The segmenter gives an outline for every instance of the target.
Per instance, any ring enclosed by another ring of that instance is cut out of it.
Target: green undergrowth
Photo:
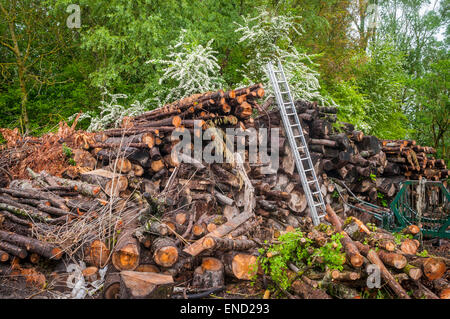
[[[293,279],[288,270],[291,263],[301,270],[315,268],[323,271],[327,268],[332,269],[342,270],[345,258],[340,240],[343,236],[338,233],[332,235],[323,246],[317,247],[313,241],[305,236],[305,234],[299,230],[281,235],[278,239],[277,243],[271,245],[266,248],[259,249],[260,254],[258,261],[265,274],[269,275],[274,282],[282,289],[287,289],[291,286]]]

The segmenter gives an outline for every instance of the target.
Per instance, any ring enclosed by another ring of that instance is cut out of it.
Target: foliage
[[[380,199],[381,203],[383,207],[388,207],[388,204],[383,194],[378,192],[377,193],[377,198]]]
[[[429,257],[429,254],[427,250],[425,249],[419,253],[416,253],[417,256],[424,257],[424,258]]]
[[[102,96],[105,96],[107,100],[100,101],[101,104],[99,108],[101,112],[97,115],[94,111],[84,113],[79,117],[79,121],[86,119],[90,119],[90,124],[87,130],[90,131],[94,131],[103,130],[107,128],[119,126],[125,116],[136,116],[141,114],[147,110],[149,101],[147,100],[142,103],[138,101],[133,102],[130,107],[126,107],[117,103],[119,99],[128,99],[128,96],[124,94],[110,94],[107,89],[103,88]],[[74,113],[68,120],[72,120],[78,115]]]
[[[365,108],[367,103],[369,102],[361,92],[361,88],[358,87],[354,80],[350,80],[348,81],[342,81],[328,85],[327,90],[328,92],[339,107],[338,118],[341,121],[354,124],[356,129],[368,132],[371,127],[371,123],[368,119]]]
[[[76,164],[75,160],[73,158],[73,154],[74,156],[72,149],[69,147],[64,143],[63,143],[62,147],[62,151],[65,157],[66,157],[69,164],[75,166]]]
[[[186,37],[186,30],[182,30],[181,34],[175,45],[169,47],[170,54],[167,56],[168,60],[150,60],[146,63],[153,63],[162,64],[168,66],[164,69],[164,73],[160,79],[159,84],[166,82],[173,82],[177,84],[171,88],[164,100],[165,103],[183,98],[193,94],[216,90],[224,86],[224,82],[218,75],[220,67],[217,63],[217,59],[215,54],[219,53],[211,48],[212,39],[204,46],[185,39]]]
[[[416,96],[417,106],[410,111],[411,117],[415,119],[411,124],[415,132],[414,137],[421,143],[427,145],[431,145],[437,149],[438,155],[446,159],[450,165],[450,103],[449,99],[450,75],[450,59],[448,57],[431,64],[429,71],[425,73],[423,77],[415,80],[414,85],[416,89]]]
[[[394,233],[393,234],[395,243],[398,245],[402,245],[400,244],[406,239],[411,239],[414,237],[410,234]]]
[[[374,134],[381,138],[390,139],[400,138],[407,135],[407,119],[402,112],[403,101],[403,97],[407,75],[402,67],[404,62],[402,54],[394,49],[391,43],[385,42],[376,42],[370,46],[371,51],[371,55],[367,63],[360,67],[355,71],[361,91],[367,98],[370,102],[366,104],[366,122],[371,123],[371,127],[367,133]]]
[[[312,68],[316,65],[312,62],[311,56],[303,52],[294,45],[290,34],[302,34],[303,30],[300,24],[296,22],[294,16],[286,15],[278,15],[263,8],[259,8],[259,14],[256,16],[244,16],[242,24],[237,24],[236,32],[242,34],[239,42],[244,43],[248,51],[247,57],[249,58],[243,69],[244,77],[244,82],[251,83],[262,82],[266,88],[271,88],[270,82],[266,73],[266,66],[268,62],[276,62],[278,58],[283,65],[288,82],[292,92],[295,97],[313,101],[317,100],[322,104],[329,104],[330,102],[320,94],[319,73]]]
[[[289,278],[287,271],[290,263],[300,267],[300,265],[317,266],[317,264],[313,264],[313,260],[320,257],[324,262],[318,266],[323,270],[327,267],[330,269],[337,269],[342,270],[342,266],[345,261],[345,255],[342,253],[341,234],[334,234],[328,242],[323,247],[314,247],[311,239],[307,238],[299,229],[294,232],[289,232],[283,235],[278,238],[279,244],[274,244],[266,249],[260,249],[261,255],[257,258],[260,264],[265,273],[270,275],[273,280],[283,289],[287,289],[290,286],[292,278]],[[267,257],[267,253],[271,254],[271,257]],[[303,244],[301,241],[302,239],[306,241]]]

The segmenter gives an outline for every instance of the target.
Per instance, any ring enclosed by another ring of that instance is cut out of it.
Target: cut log
[[[120,299],[120,275],[118,271],[112,266],[114,265],[110,265],[105,276],[105,281],[103,287],[103,298],[106,299]]]
[[[290,198],[288,201],[288,205],[289,207],[293,212],[300,213],[304,212],[307,206],[307,204],[306,195],[302,192],[296,191],[292,191],[290,194]]]
[[[206,249],[220,250],[227,251],[233,250],[234,251],[244,251],[256,247],[256,243],[254,241],[246,239],[238,239],[220,238],[207,236],[203,238],[203,247]]]
[[[217,228],[217,229],[210,233],[209,236],[218,237],[222,237],[229,233],[245,222],[249,219],[254,216],[253,210],[249,212],[243,212],[231,220]],[[194,243],[184,249],[183,251],[193,256],[200,254],[205,248],[203,246],[203,239],[201,238]]]
[[[89,261],[96,267],[102,268],[105,267],[109,259],[110,251],[108,248],[102,241],[98,240],[94,240],[91,244],[89,248]]]
[[[99,279],[98,267],[93,266],[85,268],[82,272],[82,274],[87,282],[93,282]]]
[[[119,235],[118,239],[113,251],[112,258],[112,262],[115,268],[120,271],[127,270],[132,270],[136,269],[139,264],[140,250],[140,245],[138,240],[133,236],[135,232],[138,227],[137,217],[133,214],[128,213],[124,216],[123,221],[124,228]]]
[[[352,266],[358,268],[362,266],[364,262],[363,258],[359,252],[357,247],[353,241],[348,235],[345,231],[340,233],[344,236],[341,240],[343,246],[346,252],[346,255],[348,259]]]
[[[221,256],[221,259],[225,267],[225,270],[227,274],[241,280],[251,280],[257,272],[258,268],[257,257],[251,254],[231,252],[232,253],[227,253]]]
[[[408,226],[402,230],[402,233],[407,234],[413,235],[413,236],[417,235],[420,231],[420,227],[419,227],[415,225],[410,225]]]
[[[334,270],[331,272],[331,276],[333,280],[344,281],[354,281],[359,279],[360,278],[360,274],[356,272],[352,272],[348,271],[341,272],[337,270]]]
[[[428,279],[431,280],[435,280],[441,278],[445,273],[447,269],[445,262],[436,258],[430,257],[422,261],[423,272]]]
[[[89,168],[87,169],[93,170],[97,166],[97,162],[93,156],[88,152],[84,150],[76,149],[73,152],[73,159],[77,165],[77,166],[82,167]]]
[[[450,288],[446,288],[442,290],[439,296],[441,300],[442,299],[450,299]]]
[[[83,195],[94,197],[96,197],[99,193],[101,189],[99,186],[94,185],[80,181],[76,181],[60,178],[54,177],[56,181],[62,185],[63,186],[67,186],[75,188],[75,189]]]
[[[135,271],[142,272],[149,272],[160,273],[160,269],[155,265],[151,264],[140,264],[135,270]]]
[[[122,271],[120,274],[120,299],[165,299],[169,298],[172,292],[174,282],[172,276],[157,273],[147,272],[148,273],[132,271]]]
[[[2,250],[0,250],[0,262],[5,262],[9,260],[9,254],[6,252]],[[2,244],[1,242],[0,244]]]
[[[36,253],[44,257],[49,259],[53,259],[57,260],[61,258],[64,252],[59,248],[49,244],[40,241],[36,239],[27,237],[12,233],[5,232],[0,230],[0,239],[8,242],[12,244],[17,246],[26,248],[28,251]]]
[[[26,258],[28,254],[26,250],[26,249],[17,246],[12,244],[5,241],[1,241],[0,244],[0,250],[3,254],[1,259],[3,260],[1,261],[6,261],[9,259],[8,253],[14,256],[16,256],[22,259]],[[4,260],[5,256],[8,257]]]
[[[153,242],[152,246],[153,258],[155,263],[163,267],[170,267],[174,265],[178,260],[179,254],[175,242],[172,238],[166,237],[159,237]]]
[[[81,174],[82,181],[92,184],[96,184],[101,186],[109,196],[115,195],[117,196],[119,192],[126,190],[128,186],[128,181],[127,177],[119,174],[115,173],[102,169],[96,169],[98,170],[91,171]],[[130,171],[131,169],[131,163],[130,165]]]
[[[419,280],[422,276],[422,271],[421,269],[409,264],[408,264],[403,268],[403,272],[407,274],[411,279],[415,280]]]
[[[407,260],[405,256],[399,254],[386,252],[381,250],[381,251],[377,252],[381,259],[384,263],[397,269],[403,269],[407,264]]]
[[[224,286],[224,267],[222,262],[219,259],[208,257],[203,258],[201,266],[197,267],[194,272],[192,283],[192,287],[203,288],[211,288],[220,287]]]
[[[126,174],[130,172],[133,168],[133,167],[130,161],[126,158],[116,158],[115,160],[110,162],[109,167],[112,172],[116,172],[120,174]]]
[[[402,243],[400,248],[402,252],[406,254],[415,255],[417,251],[418,247],[419,248],[417,244],[414,240],[409,239],[405,239]]]
[[[411,299],[404,289],[403,288],[395,279],[391,273],[387,270],[383,263],[378,256],[378,254],[373,250],[371,248],[366,257],[370,260],[369,261],[376,265],[377,265],[381,272],[382,277],[392,290],[396,293],[399,298],[404,299]]]

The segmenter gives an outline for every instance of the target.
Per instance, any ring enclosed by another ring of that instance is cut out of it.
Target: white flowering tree
[[[119,104],[118,100],[125,100],[129,97],[125,94],[112,94],[104,87],[102,87],[103,92],[102,93],[103,99],[99,108],[101,113],[90,112],[84,113],[80,116],[79,121],[86,119],[90,119],[90,124],[87,130],[91,132],[119,126],[125,116],[136,116],[145,112],[148,108],[149,100],[145,100],[144,102],[134,101],[129,107]],[[69,121],[73,120],[77,114],[73,114],[69,119]]]
[[[186,40],[186,30],[182,30],[181,34],[175,45],[169,46],[170,54],[168,54],[166,60],[152,60],[145,62],[160,64],[165,66],[164,73],[158,82],[161,84],[166,83],[175,82],[176,86],[170,88],[163,101],[165,103],[180,99],[190,95],[218,89],[222,87],[224,82],[220,76],[218,76],[220,68],[217,61],[215,54],[219,53],[211,49],[211,45],[214,40],[210,40],[205,46]]]
[[[248,63],[244,67],[243,71],[246,83],[262,82],[271,94],[271,86],[266,71],[266,66],[269,61],[274,61],[278,58],[282,63],[293,94],[297,98],[319,101],[322,104],[333,104],[333,102],[321,95],[319,91],[320,87],[318,79],[319,73],[310,67],[314,65],[309,55],[305,53],[299,52],[292,42],[291,35],[294,34],[301,35],[304,31],[300,24],[295,22],[295,17],[282,15],[275,15],[260,7],[258,16],[253,17],[249,16],[243,17],[243,24],[237,24],[235,31],[242,35],[239,41],[249,47]]]

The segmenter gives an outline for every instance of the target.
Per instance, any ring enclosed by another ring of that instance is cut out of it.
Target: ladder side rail
[[[283,122],[285,126],[288,137],[296,162],[297,169],[301,177],[302,186],[303,186],[310,210],[314,225],[318,225],[320,223],[320,219],[317,214],[316,204],[312,194],[311,193],[311,189],[305,172],[300,154],[298,150],[298,146],[292,131],[292,124],[289,119],[285,108],[285,104],[279,85],[280,80],[277,79],[272,65],[269,61],[268,67],[269,77],[272,83],[277,101],[280,107]],[[281,73],[282,79],[286,86],[287,92],[289,99],[288,103],[291,105],[297,126],[299,130],[302,144],[301,147],[305,150],[306,157],[312,173],[312,177],[318,193],[319,201],[317,204],[321,206],[325,209],[321,192],[310,156],[309,152],[295,107],[286,78],[281,65],[279,63],[279,73]]]
[[[282,78],[286,86],[286,91],[288,95],[290,104],[292,104],[295,121],[298,126],[300,133],[301,141],[303,145],[303,149],[305,152],[309,167],[313,179],[315,187],[318,192],[317,194],[319,198],[318,204],[321,204],[324,213],[325,211],[325,206],[321,190],[320,192],[320,187],[311,157],[308,146],[306,142],[297,112],[291,93],[283,68],[280,61],[278,61],[278,67],[281,72]],[[308,181],[306,177],[306,172],[305,175],[305,181],[302,180],[302,184],[306,185],[310,191],[310,186],[308,185]],[[303,165],[301,158],[299,153],[298,160],[300,161],[300,165]],[[314,204],[314,199],[311,193],[311,197],[313,201],[314,211],[316,207]]]

